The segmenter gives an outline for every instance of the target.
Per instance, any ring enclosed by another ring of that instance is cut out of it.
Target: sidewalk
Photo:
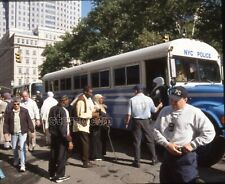
[[[115,161],[113,152],[107,152],[107,156],[104,161],[98,161],[92,162],[96,165],[92,168],[82,168],[82,163],[76,155],[74,155],[68,159],[68,164],[66,167],[66,174],[71,176],[70,180],[64,181],[63,184],[72,184],[76,183],[83,184],[109,184],[140,183],[159,183],[159,168],[160,164],[153,166],[150,165],[150,161],[144,159],[141,164],[141,168],[135,168],[130,166],[134,158],[124,153],[116,152],[118,159]],[[0,158],[1,160],[0,165],[6,177],[2,180],[0,180],[0,183],[9,184],[47,184],[54,183],[49,180],[48,171],[49,149],[47,146],[43,146],[44,144],[44,135],[40,133],[37,133],[37,146],[33,153],[27,152],[26,172],[23,173],[19,172],[19,168],[15,168],[13,165],[13,157],[12,150],[4,150],[0,149]]]

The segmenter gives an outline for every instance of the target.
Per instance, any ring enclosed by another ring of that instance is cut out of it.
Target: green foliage
[[[40,68],[42,77],[45,74],[71,65],[68,61],[75,59],[88,62],[114,55],[145,47],[163,42],[163,35],[168,34],[171,40],[183,37],[200,39],[210,44],[215,47],[220,51],[222,47],[221,39],[221,1],[217,0],[131,0],[92,0],[94,7],[87,17],[82,19],[77,27],[73,29],[71,34],[68,33],[62,37],[63,41],[57,43],[53,46],[47,46],[43,54],[47,58]]]

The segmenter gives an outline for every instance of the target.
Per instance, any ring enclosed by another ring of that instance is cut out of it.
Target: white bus
[[[224,138],[225,134],[224,103],[224,92],[221,77],[221,63],[219,54],[213,47],[201,41],[190,39],[178,39],[172,41],[148,47],[102,59],[70,68],[46,74],[42,79],[44,84],[45,92],[52,91],[57,95],[67,95],[73,98],[78,94],[82,92],[82,88],[87,85],[91,85],[94,90],[94,94],[99,93],[103,95],[108,106],[108,110],[109,114],[112,118],[112,123],[111,127],[117,129],[125,129],[124,122],[124,118],[127,112],[128,99],[134,95],[132,90],[134,85],[142,83],[146,86],[147,93],[151,91],[153,86],[153,79],[157,77],[163,77],[167,86],[171,88],[171,81],[176,81],[176,85],[181,85],[185,87],[189,93],[189,103],[201,109],[209,118],[213,124],[219,136]],[[225,145],[223,150],[218,151],[217,156],[213,155],[215,158],[206,160],[208,165],[215,163],[225,151]],[[185,75],[179,76],[181,72]]]
[[[31,82],[33,83],[26,84],[15,86],[13,88],[13,96],[20,96],[22,91],[26,90],[27,92],[28,90],[29,96],[33,99],[35,99],[38,91],[39,93],[40,91],[41,96],[43,92],[43,84],[40,82]]]
[[[57,95],[67,94],[72,99],[78,94],[82,92],[83,86],[90,85],[94,88],[94,93],[100,93],[106,97],[106,102],[109,107],[109,113],[113,119],[112,128],[124,128],[123,120],[126,113],[128,100],[133,94],[132,88],[137,84],[141,83],[145,85],[148,93],[152,90],[153,82],[152,82],[155,77],[163,77],[167,86],[171,86],[171,80],[176,78],[176,85],[181,85],[187,88],[189,92],[189,103],[190,103],[200,108],[209,116],[214,116],[211,112],[207,112],[207,108],[210,106],[214,106],[224,105],[223,87],[221,77],[221,66],[220,57],[217,51],[209,45],[201,41],[188,39],[178,39],[172,41],[129,52],[88,63],[47,74],[42,78],[44,86],[45,92],[52,91]],[[225,135],[224,125],[217,121],[215,124],[221,134]],[[186,77],[180,78],[178,74],[182,71],[185,76]],[[218,117],[220,122],[221,117]]]

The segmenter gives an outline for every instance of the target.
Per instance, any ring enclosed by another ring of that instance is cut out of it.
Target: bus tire
[[[210,167],[220,161],[223,157],[225,153],[225,138],[222,136],[216,136],[213,141],[209,144],[208,145],[199,147],[196,151],[198,155],[198,163],[199,167]]]

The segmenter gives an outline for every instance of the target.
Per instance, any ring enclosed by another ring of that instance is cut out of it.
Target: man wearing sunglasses
[[[160,144],[166,148],[166,151],[164,155],[163,162],[160,168],[160,183],[195,183],[198,177],[196,149],[197,147],[205,145],[211,142],[215,136],[215,131],[213,126],[209,119],[205,115],[201,110],[187,103],[188,98],[188,94],[185,88],[181,86],[170,88],[169,92],[170,106],[167,106],[162,109],[155,123],[155,130],[154,130],[156,142]]]
[[[21,172],[25,172],[26,151],[26,142],[28,130],[32,133],[31,136],[34,136],[34,127],[31,119],[29,115],[28,110],[20,106],[20,100],[19,98],[13,100],[13,108],[10,109],[6,115],[4,121],[4,133],[11,134],[12,136],[12,146],[14,158],[14,162],[13,165],[15,166],[19,166],[19,164],[20,164],[20,170]],[[21,153],[18,155],[18,151]],[[20,163],[19,163],[19,159],[20,160]],[[19,156],[19,155],[20,155],[20,159]]]

